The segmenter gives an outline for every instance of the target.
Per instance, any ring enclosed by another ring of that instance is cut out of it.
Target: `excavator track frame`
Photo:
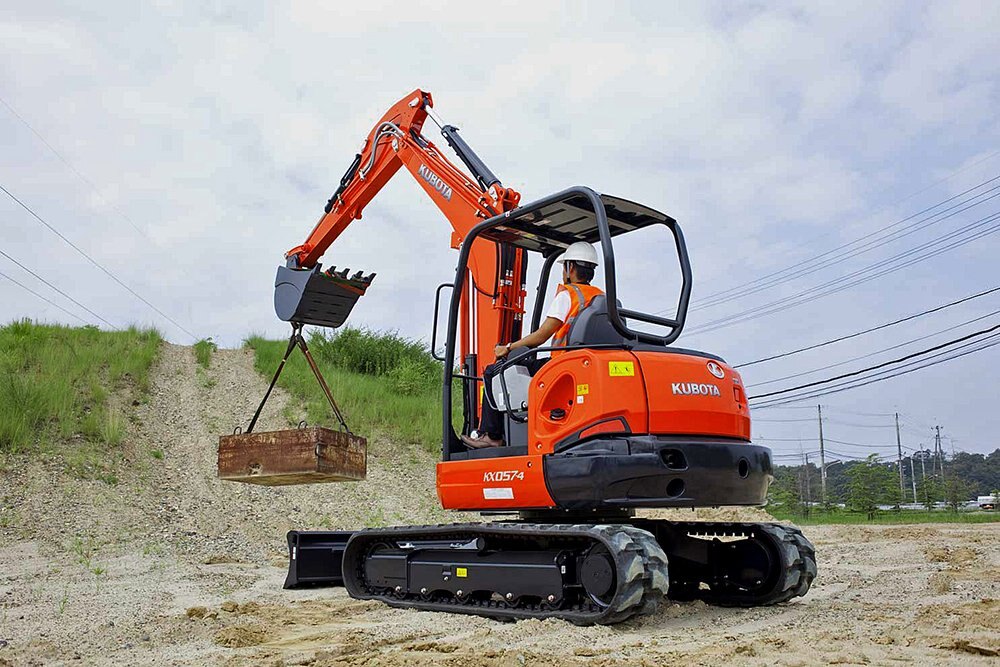
[[[766,606],[781,603],[806,594],[817,572],[814,547],[798,528],[781,524],[763,523],[681,522],[635,519],[633,525],[653,533],[668,554],[671,565],[671,583],[669,597],[678,601],[697,599],[718,606],[743,607]],[[750,566],[764,557],[770,566],[767,574],[756,578]]]
[[[343,572],[345,586],[352,597],[359,599],[376,599],[395,607],[479,615],[499,619],[558,618],[582,625],[618,623],[634,615],[653,613],[669,589],[667,558],[651,533],[628,525],[542,524],[510,523],[479,523],[366,530],[355,534],[344,551]],[[551,592],[545,597],[520,595],[507,601],[504,587],[494,591],[470,589],[458,576],[458,571],[474,572],[481,562],[480,553],[470,549],[426,549],[431,564],[420,560],[421,549],[406,550],[396,547],[394,554],[405,570],[400,572],[406,582],[414,581],[412,564],[419,563],[424,570],[436,566],[441,568],[439,589],[422,591],[424,580],[416,580],[416,590],[376,585],[369,580],[367,565],[373,555],[388,544],[413,543],[429,540],[451,540],[463,545],[483,539],[486,547],[503,545],[535,547],[498,551],[511,561],[510,568],[499,568],[508,577],[523,575],[525,554],[553,558],[547,569],[549,576],[563,578],[562,594]],[[602,547],[610,557],[614,571],[614,592],[605,604],[588,594],[579,576],[582,563],[595,547]]]
[[[394,607],[479,615],[499,619],[558,618],[582,625],[619,623],[631,617],[654,613],[664,597],[679,601],[701,600],[716,606],[751,607],[778,604],[806,594],[816,575],[815,549],[797,528],[779,524],[751,523],[681,522],[650,519],[627,519],[622,523],[593,523],[583,524],[507,522],[417,526],[364,530],[353,534],[339,553],[330,555],[329,564],[353,598],[378,600]],[[613,566],[613,595],[605,579],[588,589],[584,576],[603,577],[601,559],[586,560],[596,550],[602,550]],[[541,595],[525,595],[513,582],[519,577]],[[479,567],[490,571],[477,581]]]

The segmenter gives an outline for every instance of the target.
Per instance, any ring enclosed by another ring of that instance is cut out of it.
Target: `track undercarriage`
[[[759,606],[779,603],[806,594],[816,573],[814,548],[798,529],[777,524],[686,522],[622,518],[613,523],[530,523],[521,521],[373,529],[350,533],[293,532],[289,537],[292,565],[286,586],[314,583],[343,583],[353,598],[380,600],[392,606],[511,619],[556,617],[583,625],[616,623],[637,615],[653,613],[664,596],[677,600],[700,600],[722,606]]]

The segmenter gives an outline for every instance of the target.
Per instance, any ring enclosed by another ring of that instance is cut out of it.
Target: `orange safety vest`
[[[568,334],[573,323],[579,314],[596,296],[604,294],[602,290],[594,286],[585,284],[560,284],[556,292],[557,296],[561,291],[567,291],[571,298],[571,306],[568,314],[562,325],[553,336],[552,347],[564,347],[567,343]],[[557,356],[563,352],[552,350],[552,357]]]

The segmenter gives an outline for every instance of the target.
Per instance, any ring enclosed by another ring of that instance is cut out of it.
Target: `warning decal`
[[[634,362],[630,361],[608,361],[609,372],[609,376],[614,377],[631,377],[635,375],[634,366]]]

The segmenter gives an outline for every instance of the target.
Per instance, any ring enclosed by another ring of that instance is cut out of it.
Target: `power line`
[[[23,284],[6,274],[0,271],[0,277],[2,277],[32,294],[44,301],[57,308],[86,325],[90,323],[86,321],[57,303],[56,303]]]
[[[152,240],[133,220],[116,206],[108,202],[101,194],[97,186],[81,173],[58,151],[24,118],[19,114],[15,108],[0,96],[0,102],[39,139],[41,143],[47,147],[53,154],[81,180],[93,190],[102,203],[113,209],[147,240]]]
[[[757,387],[775,383],[781,381],[803,376],[841,366],[860,360],[900,348],[913,343],[928,339],[999,314],[1000,310],[996,310],[992,312],[933,333],[918,337],[889,347],[832,364],[818,368],[793,374],[747,386]]]
[[[875,331],[883,329],[930,314],[1000,291],[1000,285],[988,290],[981,292],[908,316],[877,326],[857,332],[832,339],[816,344],[777,354],[734,366],[734,368],[744,368],[768,361],[793,355],[864,335]]]
[[[44,226],[54,233],[95,266],[138,299],[189,336],[194,340],[199,339],[191,332],[139,294],[102,265],[95,260],[42,218],[23,202],[14,195],[1,184],[0,189]]]
[[[1000,323],[992,327],[968,334],[959,338],[892,360],[873,366],[837,376],[785,389],[749,397],[750,401],[788,393],[811,387],[830,383],[839,380],[860,375],[867,372],[903,362],[958,343],[982,336],[1000,329]]]
[[[804,441],[811,442],[816,439],[811,437],[787,438],[776,438],[759,436],[759,437],[755,439],[762,440],[780,442],[800,442]],[[755,422],[758,420],[754,420]]]
[[[49,288],[58,293],[97,319],[106,324],[113,329],[119,329],[113,324],[76,300],[60,289],[52,284],[44,278],[34,272],[2,250],[0,250],[1,255],[49,287]]]
[[[920,245],[839,277],[761,306],[749,309],[712,321],[691,329],[692,334],[716,330],[769,315],[828,296],[908,267],[979,239],[1000,229],[1000,224],[996,224],[969,236],[938,248],[932,248],[956,237],[988,224],[996,222],[1000,217],[1000,212],[995,212],[946,235]],[[893,266],[884,267],[925,250],[930,251]]]
[[[828,420],[830,423],[842,426],[846,426],[858,428],[894,428],[893,424],[860,424],[835,420]]]
[[[837,440],[832,438],[827,437],[825,440],[840,445],[862,448],[873,449],[885,449],[896,450],[898,445],[892,444],[887,444],[883,445],[879,444],[861,443],[856,443],[848,441]],[[903,449],[912,449],[905,446],[903,446]]]
[[[982,199],[957,211],[955,209],[1000,189],[1000,184],[926,217],[916,220],[902,229],[893,232],[881,238],[875,239],[849,251],[822,261],[816,261],[825,256],[851,246],[919,216],[1000,179],[998,175],[945,200],[853,241],[849,242],[815,257],[778,272],[779,274],[797,267],[803,266],[789,274],[752,286],[754,281],[729,290],[730,294],[721,293],[707,297],[694,304],[692,312],[724,303],[780,285],[796,278],[808,275],[843,262],[925,229],[930,225],[946,220],[962,212],[996,198],[1000,193]],[[943,215],[951,211],[955,211],[950,215]]]
[[[867,459],[867,456],[859,456],[855,454],[847,454],[829,450],[828,454],[829,453],[834,456],[852,461],[863,461]],[[876,456],[880,456],[877,452],[873,452]]]
[[[904,412],[900,412],[900,415],[911,424],[918,426],[928,431],[934,431],[934,426],[920,420]]]
[[[815,406],[790,406],[780,409],[787,410],[813,410]]]
[[[908,368],[891,374],[885,374],[880,377],[876,374],[868,378],[846,382],[841,385],[810,393],[782,399],[775,399],[762,405],[753,406],[757,409],[766,409],[804,400],[811,400],[815,398],[865,386],[890,379],[959,358],[1000,345],[1000,339],[989,343],[985,341],[1000,338],[1000,334],[993,334],[986,339],[965,344],[959,348],[935,355],[931,358],[908,364],[900,368]],[[954,354],[959,349],[977,345],[981,346],[959,353]],[[944,357],[932,362],[928,359]],[[953,356],[945,356],[949,354]]]
[[[743,283],[739,286],[708,295],[703,299],[708,299],[742,289],[801,266],[810,264],[828,255],[885,231],[887,229],[907,221],[912,218],[950,201],[956,197],[963,195],[972,190],[968,190],[955,196],[892,224],[874,231],[864,236],[836,247],[823,253],[806,259],[753,280],[748,283]],[[893,203],[893,205],[902,203],[946,181],[963,172],[987,161],[1000,154],[1000,149],[975,162],[959,169],[910,195]],[[884,205],[873,211],[872,215],[888,206]],[[971,189],[982,187],[982,183]]]

